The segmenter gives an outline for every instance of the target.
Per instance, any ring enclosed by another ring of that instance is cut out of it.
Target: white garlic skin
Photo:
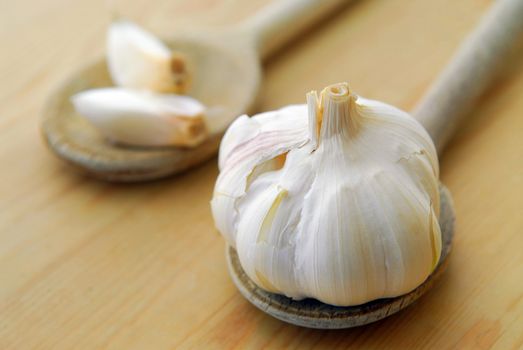
[[[110,25],[107,35],[107,61],[110,75],[115,85],[126,88],[143,89],[158,92],[168,92],[181,93],[187,88],[180,79],[185,79],[184,73],[185,63],[182,57],[172,53],[168,47],[156,37],[129,21],[119,20]]]
[[[102,88],[83,91],[70,98],[76,111],[93,125],[108,139],[117,143],[136,146],[179,146],[194,147],[204,142],[208,135],[204,118],[205,107],[192,97],[170,94],[157,94],[151,92],[120,88]]]
[[[424,128],[405,112],[386,104],[350,94],[346,83],[324,89],[321,107],[314,110],[313,96],[309,95],[309,109],[304,105],[287,107],[278,111],[263,113],[250,118],[242,116],[231,125],[222,142],[219,156],[220,174],[217,180],[211,206],[217,228],[238,253],[241,265],[250,278],[262,289],[297,299],[310,297],[332,305],[347,306],[362,304],[372,300],[405,294],[420,285],[435,268],[441,254],[441,234],[439,224],[438,160],[433,143]],[[312,124],[319,121],[318,128]]]

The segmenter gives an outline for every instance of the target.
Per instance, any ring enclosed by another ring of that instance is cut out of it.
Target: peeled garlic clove
[[[187,96],[160,94],[121,88],[103,88],[80,92],[72,97],[72,102],[77,112],[88,120],[107,138],[117,143],[140,146],[178,146],[193,147],[203,142],[208,136],[204,118],[205,107],[194,99]]]
[[[292,107],[247,118],[243,116],[232,124],[220,149],[220,170],[211,205],[217,228],[238,253],[241,265],[250,278],[263,289],[297,299],[309,297],[334,305],[347,306],[361,304],[375,299],[398,296],[414,289],[428,277],[438,262],[441,251],[441,235],[439,225],[438,161],[433,143],[424,129],[406,113],[389,105],[359,97],[350,92],[347,84],[339,84],[326,88],[319,96],[314,92],[307,95],[307,105]]]
[[[122,87],[140,89],[145,89],[157,92],[164,92],[183,93],[187,88],[189,81],[185,58],[180,53],[172,53],[168,47],[155,37],[129,21],[119,20],[110,25],[107,36],[107,58],[110,75],[115,84]]]

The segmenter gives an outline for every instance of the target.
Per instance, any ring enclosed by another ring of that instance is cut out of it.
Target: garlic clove
[[[312,149],[309,143],[287,153],[283,167],[261,174],[251,185],[245,195],[236,202],[237,217],[236,238],[236,247],[240,261],[246,272],[256,284],[269,291],[278,293],[295,290],[298,282],[294,263],[296,256],[294,247],[295,235],[300,224],[302,213],[302,204],[306,197],[308,188],[313,180],[313,173],[308,157]],[[306,296],[300,292],[292,296],[299,299]]]
[[[109,27],[107,35],[107,58],[110,75],[115,84],[122,87],[140,89],[145,89],[157,92],[163,92],[182,93],[187,90],[189,80],[184,56],[178,53],[172,53],[170,49],[158,39],[131,22],[123,20],[118,20]]]
[[[311,297],[330,304],[344,306],[361,304],[379,298],[392,297],[409,292],[423,282],[437,265],[441,252],[441,234],[437,218],[439,214],[438,161],[434,145],[425,130],[406,113],[394,107],[354,95],[344,83],[325,88],[319,96],[314,92],[307,95],[307,105],[295,106],[249,118],[243,116],[231,125],[220,151],[220,171],[211,205],[217,228],[237,251],[242,267],[250,278],[261,288],[297,299]]]
[[[248,184],[265,171],[279,167],[281,163],[281,156],[294,147],[298,147],[307,142],[307,124],[303,119],[294,117],[306,112],[306,106],[291,106],[281,109],[281,113],[262,113],[252,118],[242,116],[235,120],[226,133],[222,141],[219,159],[219,164],[222,171],[218,178],[211,204],[216,225],[220,231],[224,234],[230,243],[234,245],[234,236],[235,226],[233,222],[235,218],[235,201],[244,194],[248,188]],[[259,166],[265,166],[264,170]]]
[[[205,107],[195,99],[185,96],[166,94],[157,94],[149,92],[120,88],[102,88],[80,92],[72,97],[72,102],[77,112],[91,122],[105,137],[114,142],[128,145],[143,146],[175,146],[194,147],[203,142],[208,135],[204,117]]]

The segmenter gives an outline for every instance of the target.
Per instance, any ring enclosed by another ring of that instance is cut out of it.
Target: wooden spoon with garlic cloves
[[[413,112],[413,116],[424,126],[431,136],[440,154],[463,118],[502,70],[504,65],[517,43],[523,36],[523,2],[519,0],[499,0],[493,4],[491,8],[474,31],[465,41],[449,64]],[[447,267],[454,233],[454,222],[455,216],[450,192],[441,184],[440,189],[441,204],[439,221],[442,237],[442,248],[439,262],[433,272],[420,286],[408,293],[397,297],[376,300],[357,306],[343,307],[333,306],[311,299],[296,301],[282,295],[270,293],[261,289],[247,276],[240,263],[237,252],[231,247],[227,247],[226,253],[229,271],[233,281],[243,296],[261,310],[283,321],[300,326],[323,329],[335,329],[355,327],[377,321],[398,312],[413,303],[431,288]]]
[[[348,1],[340,0],[287,0],[274,3],[237,27],[214,33],[180,33],[165,42],[169,47],[185,56],[191,68],[192,84],[186,94],[197,99],[207,106],[219,106],[224,118],[230,122],[240,115],[251,112],[257,96],[261,80],[260,59],[264,60],[306,28]],[[167,147],[137,147],[119,146],[107,141],[93,126],[76,113],[70,101],[71,96],[85,90],[112,85],[104,58],[82,70],[58,89],[46,104],[42,126],[44,137],[51,150],[71,164],[97,178],[118,182],[131,182],[151,180],[182,172],[207,160],[216,154],[225,129],[213,134],[202,144],[193,148]]]

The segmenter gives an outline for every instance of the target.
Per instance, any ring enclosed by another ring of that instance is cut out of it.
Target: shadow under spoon
[[[518,41],[523,35],[523,0],[498,0],[483,18],[478,26],[464,42],[454,57],[413,112],[414,117],[425,127],[431,136],[440,154],[462,120],[496,77],[502,70],[503,64],[509,57]],[[419,286],[411,292],[394,298],[380,299],[356,306],[344,307],[333,306],[311,299],[296,301],[282,295],[270,293],[258,288],[242,269],[237,253],[233,247],[227,247],[226,254],[229,272],[234,283],[244,297],[261,310],[279,319],[295,325],[312,328],[335,329],[355,327],[377,321],[393,314],[409,306],[429,290],[446,269],[454,235],[455,214],[450,193],[446,187],[440,184],[440,196],[441,202],[439,222],[442,235],[442,250],[439,262],[432,274]]]
[[[261,79],[260,60],[265,59],[305,29],[348,1],[338,0],[287,0],[275,2],[250,19],[228,30],[204,33],[180,33],[165,42],[168,46],[186,56],[191,70],[192,84],[187,94],[197,99],[207,106],[220,108],[221,114],[219,118],[222,122],[213,134],[202,144],[194,148],[160,147],[136,147],[118,146],[104,139],[99,132],[75,111],[70,101],[71,96],[83,90],[113,85],[106,67],[105,59],[100,59],[79,72],[57,90],[48,101],[43,114],[42,131],[49,148],[61,158],[95,177],[110,181],[130,182],[152,180],[181,172],[201,163],[215,155],[226,127],[239,115],[251,112],[257,97]]]

